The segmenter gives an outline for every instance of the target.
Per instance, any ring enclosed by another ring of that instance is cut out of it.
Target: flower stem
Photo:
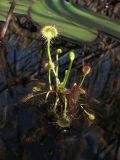
[[[61,87],[64,88],[65,88],[69,75],[71,70],[73,60],[72,62],[71,60],[68,68],[69,69],[65,72],[65,76],[63,82],[61,83]]]
[[[65,103],[63,115],[65,118],[67,115],[67,98],[65,96]]]
[[[58,52],[56,55],[56,78],[58,78]]]
[[[50,71],[49,69],[48,74],[49,85],[50,91],[52,89],[51,84],[51,69]]]
[[[49,61],[49,62],[53,62],[52,61],[50,50],[50,39],[48,39],[47,42],[47,50]]]
[[[86,75],[84,74],[83,78],[80,84],[80,88],[81,87],[85,79]]]
[[[58,62],[59,56],[58,58],[59,54],[57,51],[56,56],[56,87],[57,85],[57,88],[60,83],[59,77],[58,74],[58,70],[59,70],[58,66]]]
[[[56,97],[55,103],[53,109],[53,110],[56,114],[56,109],[59,101],[59,97]]]

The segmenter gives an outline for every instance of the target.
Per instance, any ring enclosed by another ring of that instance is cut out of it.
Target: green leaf
[[[69,3],[64,0],[17,0],[17,4],[15,8],[14,12],[20,14],[28,14],[28,10],[30,9],[31,17],[34,21],[40,23],[38,24],[47,25],[56,25],[60,30],[60,34],[71,39],[79,41],[81,40],[84,41],[94,41],[98,34],[98,31],[101,31],[111,35],[117,38],[120,38],[120,21],[117,21],[113,19],[103,16],[100,15],[82,7],[82,6]],[[5,18],[9,9],[11,0],[1,0],[0,5],[0,20],[5,20]]]
[[[46,25],[48,24],[55,25],[61,30],[61,34],[66,37],[76,40],[91,41],[95,39],[97,35],[97,30],[92,28],[88,28],[87,26],[80,24],[79,24],[75,22],[70,19],[69,18],[69,13],[66,9],[65,10],[63,5],[60,5],[60,0],[44,0],[38,1],[38,0],[33,4],[32,9],[31,16],[33,20],[41,24]]]
[[[5,21],[6,19],[7,14],[10,7],[10,4],[8,0],[1,0],[0,5],[0,19],[1,21]]]
[[[69,5],[69,6],[64,3],[64,6],[67,11],[71,14],[71,19],[75,22],[79,24],[83,24],[83,25],[95,28],[101,31],[105,32],[118,38],[120,38],[120,21],[118,20],[113,19],[105,16],[100,15],[97,13],[93,13],[93,12],[88,10],[84,8],[79,5]]]
[[[55,24],[61,28],[61,31],[64,36],[78,40],[81,39],[81,40],[90,41],[96,38],[97,33],[96,29],[103,32],[107,33],[118,38],[120,38],[120,21],[117,21],[109,18],[105,16],[101,16],[98,14],[88,10],[79,5],[71,4],[63,0],[40,0],[42,1],[37,0],[36,3],[34,3],[31,14],[33,19],[38,22],[44,24]]]
[[[15,13],[21,14],[25,14],[25,16],[28,12],[29,6],[30,8],[32,4],[32,0],[16,0],[16,6],[14,12]],[[0,0],[0,19],[1,21],[5,21],[6,19],[6,17],[8,13],[9,9],[11,5],[12,0]]]

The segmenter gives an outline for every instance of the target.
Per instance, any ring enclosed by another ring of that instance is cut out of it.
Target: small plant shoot
[[[91,113],[84,107],[78,103],[81,95],[86,93],[85,89],[82,86],[83,83],[86,77],[90,72],[91,71],[91,67],[86,65],[82,68],[83,76],[83,77],[80,83],[78,84],[75,83],[72,88],[67,88],[66,86],[68,82],[69,77],[72,67],[73,62],[75,59],[75,55],[74,51],[71,51],[68,53],[69,61],[68,69],[66,71],[65,69],[65,74],[63,79],[64,80],[60,81],[59,76],[59,65],[58,60],[59,62],[59,56],[62,52],[62,51],[59,47],[56,51],[56,59],[54,63],[51,54],[51,40],[57,37],[58,36],[58,32],[56,27],[54,26],[52,26],[48,25],[50,26],[45,26],[42,28],[41,33],[44,38],[47,42],[47,53],[48,61],[45,65],[46,70],[47,68],[48,76],[49,89],[46,93],[45,103],[49,103],[49,97],[52,97],[53,99],[52,95],[54,95],[54,103],[50,110],[53,113],[56,120],[57,125],[63,128],[66,127],[70,127],[72,121],[76,116],[77,115],[80,108],[83,109],[84,112],[91,121],[95,120],[95,115],[92,113]],[[52,84],[51,77],[53,74],[55,79],[55,84]]]

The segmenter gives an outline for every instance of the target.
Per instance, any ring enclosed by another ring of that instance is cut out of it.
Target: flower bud
[[[90,114],[89,113],[88,118],[93,121],[94,119],[95,121],[95,115],[94,114]]]
[[[49,66],[49,69],[54,69],[55,67],[54,63],[52,62],[50,62],[48,66]]]
[[[95,115],[91,113],[87,112],[89,111],[84,110],[86,114],[87,114],[89,119],[93,121],[94,119],[95,121]]]
[[[72,61],[75,59],[75,54],[72,50],[69,54],[69,58],[71,62]]]
[[[41,32],[44,38],[51,40],[52,39],[57,37],[58,36],[58,32],[55,26],[49,26],[51,25],[43,27],[43,30],[42,28]]]
[[[44,67],[46,70],[50,70],[55,68],[55,66],[53,62],[49,62],[51,63],[46,63],[45,62]]]
[[[62,53],[62,49],[57,49],[57,53],[60,54]]]
[[[82,72],[86,75],[88,75],[90,73],[91,69],[91,67],[87,65],[82,68]]]

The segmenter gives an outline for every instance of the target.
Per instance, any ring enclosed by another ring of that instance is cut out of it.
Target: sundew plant
[[[61,127],[70,127],[71,123],[74,118],[78,116],[79,112],[79,109],[82,109],[89,119],[89,120],[93,121],[95,119],[95,115],[91,112],[86,109],[86,104],[80,104],[78,103],[81,95],[86,93],[85,89],[83,89],[82,85],[86,77],[90,72],[91,71],[91,67],[86,65],[82,68],[83,76],[83,77],[80,83],[79,84],[75,83],[74,84],[71,88],[66,88],[66,84],[67,84],[70,73],[74,59],[75,59],[75,55],[74,51],[71,51],[67,54],[69,54],[69,65],[67,70],[65,70],[65,74],[63,79],[64,80],[60,81],[59,74],[59,66],[58,59],[59,61],[59,56],[62,52],[62,50],[61,49],[57,49],[56,52],[56,58],[55,63],[53,60],[51,54],[51,41],[58,36],[58,31],[56,27],[55,26],[47,25],[49,26],[44,26],[41,31],[42,35],[45,39],[47,42],[47,54],[48,60],[45,64],[44,66],[45,68],[48,72],[48,78],[49,88],[47,92],[46,91],[45,102],[48,103],[49,96],[50,97],[54,98],[55,100],[53,105],[51,109],[51,111],[54,115],[56,120],[56,123]],[[51,77],[53,74],[55,78],[55,84],[52,84]],[[33,90],[35,91],[35,87]]]

